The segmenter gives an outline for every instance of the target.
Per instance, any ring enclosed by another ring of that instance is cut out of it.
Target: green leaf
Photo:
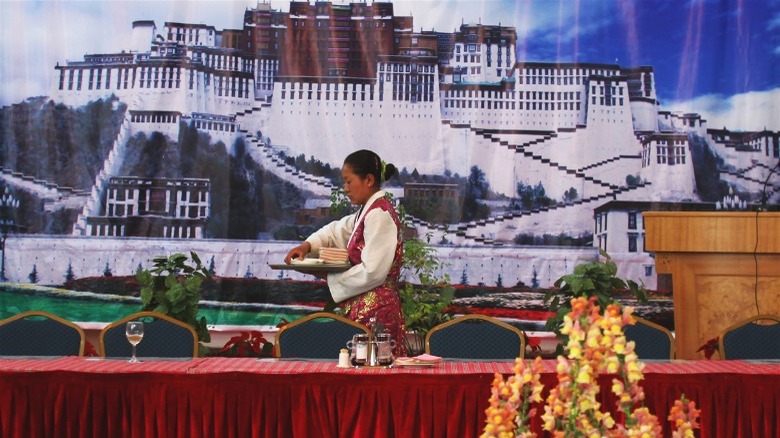
[[[455,290],[455,288],[449,285],[442,287],[440,295],[441,299],[441,301],[447,303],[445,304],[449,304],[454,298]]]
[[[196,293],[200,292],[201,287],[203,278],[196,276],[192,276],[185,279],[184,286],[187,291],[196,292]]]
[[[167,275],[164,280],[164,284],[166,288],[171,288],[175,286],[173,285],[179,284],[178,282],[178,278],[174,275]]]
[[[178,304],[186,298],[184,287],[181,284],[177,283],[171,287],[165,294],[166,298],[173,304]]]
[[[327,301],[324,306],[323,309],[324,312],[329,312],[333,313],[337,307],[337,303],[335,302],[331,296],[329,296]]]
[[[171,309],[172,313],[177,314],[179,314],[183,312],[186,308],[186,303],[182,302],[177,302],[179,303],[174,303]]]
[[[145,287],[141,289],[140,293],[140,297],[143,304],[149,304],[154,296],[153,289],[149,287]]]
[[[151,285],[153,281],[152,276],[150,272],[146,270],[138,270],[136,273],[136,278],[139,284],[145,286],[149,286]]]

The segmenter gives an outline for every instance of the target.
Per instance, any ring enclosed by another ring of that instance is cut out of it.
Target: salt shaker
[[[349,353],[347,349],[341,349],[340,352],[338,362],[338,367],[344,368],[348,368],[349,366]]]

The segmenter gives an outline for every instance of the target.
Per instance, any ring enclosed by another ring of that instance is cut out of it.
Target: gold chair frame
[[[150,317],[163,320],[170,323],[186,329],[193,335],[193,353],[192,357],[198,357],[198,345],[199,341],[197,333],[191,326],[181,321],[167,315],[161,313],[150,311],[142,311],[127,316],[111,323],[102,329],[99,335],[99,355],[102,357],[106,357],[105,345],[104,337],[106,332],[118,326],[124,325],[129,321],[136,320],[145,317]]]
[[[759,321],[774,321],[775,324],[780,324],[780,316],[768,314],[760,314],[745,319],[733,324],[722,331],[718,338],[719,356],[720,354],[721,359],[727,359],[724,344],[724,336],[733,330],[741,327],[745,325]]]
[[[86,342],[86,336],[84,330],[76,324],[68,320],[48,312],[34,310],[36,311],[26,311],[2,320],[0,320],[0,326],[5,325],[11,322],[33,316],[39,316],[47,318],[74,329],[80,334],[80,343],[78,356],[83,356]]]
[[[524,358],[526,346],[526,334],[519,329],[496,318],[479,314],[469,314],[454,318],[451,320],[433,327],[428,332],[425,339],[425,352],[430,355],[430,341],[431,335],[440,330],[445,328],[465,321],[474,320],[482,320],[493,324],[516,333],[520,340],[520,349],[518,357],[520,358]]]
[[[665,327],[641,317],[635,316],[632,315],[636,322],[636,324],[643,324],[663,332],[667,335],[670,341],[670,348],[669,359],[676,359],[675,340],[674,336],[670,330]]]
[[[307,322],[314,319],[321,318],[326,318],[335,320],[355,327],[363,331],[367,334],[371,333],[370,329],[366,326],[362,324],[337,314],[328,312],[316,312],[286,324],[280,328],[276,335],[276,342],[274,346],[274,357],[281,357],[282,350],[281,339],[283,333],[288,329]]]

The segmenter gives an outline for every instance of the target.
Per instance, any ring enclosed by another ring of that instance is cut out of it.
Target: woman
[[[398,172],[394,165],[384,163],[377,154],[369,150],[359,150],[347,156],[342,167],[344,190],[351,203],[361,207],[358,212],[328,224],[313,234],[300,245],[290,250],[285,259],[285,263],[290,264],[293,258],[303,259],[309,253],[318,254],[320,248],[327,247],[346,248],[352,267],[345,271],[320,276],[326,279],[334,301],[340,303],[346,317],[370,327],[370,320],[373,316],[396,341],[395,357],[406,355],[404,318],[397,289],[403,254],[402,228],[395,209],[381,188],[382,183]]]

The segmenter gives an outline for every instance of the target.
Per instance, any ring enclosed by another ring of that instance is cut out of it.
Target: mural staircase
[[[610,182],[590,175],[589,171],[609,165],[615,165],[625,160],[641,160],[641,154],[620,154],[577,168],[565,165],[530,149],[548,144],[558,139],[560,133],[575,133],[584,126],[553,131],[509,130],[476,128],[468,124],[458,124],[447,121],[441,121],[453,128],[468,129],[477,137],[529,159],[533,162],[565,175],[576,178],[585,184],[593,187],[591,193],[579,199],[527,210],[509,211],[486,219],[465,223],[445,225],[430,224],[418,218],[410,217],[409,222],[416,227],[422,236],[430,232],[438,238],[459,245],[486,245],[499,246],[512,243],[515,236],[506,230],[523,230],[525,223],[546,221],[551,218],[539,218],[558,214],[591,216],[594,208],[609,200],[613,200],[626,193],[643,189],[651,185],[649,181],[630,186]],[[513,136],[521,138],[516,141],[505,138]],[[486,237],[495,235],[503,233],[503,237]],[[637,140],[641,140],[641,135],[637,134]]]
[[[761,163],[754,163],[746,168],[738,170],[724,169],[720,169],[719,172],[723,179],[733,183],[738,182],[742,182],[749,186],[752,191],[762,191],[764,187],[765,182],[767,182],[767,197],[771,199],[775,194],[780,191],[780,185],[776,182],[771,181],[773,175],[775,180],[780,180],[780,175],[772,174],[767,181],[767,175],[760,179],[746,175],[752,171],[761,169],[771,173],[773,169]]]
[[[103,198],[109,179],[119,171],[127,149],[126,145],[131,135],[132,129],[130,118],[130,109],[143,107],[143,97],[136,94],[126,113],[108,157],[104,160],[103,167],[96,176],[94,185],[89,193],[65,187],[58,188],[61,193],[80,197],[80,206],[84,206],[73,227],[72,235],[86,235],[86,217],[101,215],[103,210]],[[306,174],[283,162],[262,139],[244,129],[241,129],[239,124],[238,132],[250,143],[256,144],[258,148],[247,148],[255,160],[273,173],[285,180],[291,182],[301,189],[309,191],[318,196],[329,197],[333,187],[329,179]],[[237,120],[246,118],[270,106],[270,103],[262,103],[261,105],[236,113]],[[41,182],[46,186],[51,186],[51,190],[57,189],[52,183]],[[26,180],[35,180],[30,177],[22,176]],[[3,169],[3,174],[10,173]],[[12,177],[17,177],[10,171]]]
[[[33,193],[44,201],[44,210],[49,212],[68,207],[73,208],[82,207],[89,193],[83,190],[65,186],[60,186],[55,183],[40,179],[0,166],[0,178],[4,179],[7,183],[26,191]]]
[[[141,108],[143,103],[142,99],[137,93],[133,98],[132,105],[128,105],[124,120],[116,137],[107,158],[104,160],[103,167],[98,173],[95,178],[95,182],[84,206],[81,213],[77,216],[76,221],[73,226],[72,235],[86,235],[86,222],[88,217],[93,216],[98,216],[103,214],[103,196],[107,187],[110,178],[118,173],[126,154],[127,148],[127,143],[131,135],[131,117],[130,110],[133,108]]]
[[[472,127],[471,129],[474,133],[511,150],[526,157],[546,165],[555,170],[571,175],[575,177],[613,191],[618,190],[620,186],[606,182],[588,175],[580,170],[570,168],[543,156],[525,149],[530,146],[543,143],[557,137],[557,134],[553,132],[543,135],[541,138],[521,144],[513,144],[496,136],[495,132],[492,130],[481,129]],[[620,159],[620,155],[612,160],[615,161]]]
[[[336,188],[328,178],[312,175],[302,171],[297,168],[286,163],[284,161],[268,143],[265,139],[259,137],[255,134],[251,133],[244,129],[239,129],[239,133],[241,133],[249,144],[253,144],[257,147],[249,147],[247,150],[255,161],[268,171],[285,181],[289,182],[301,190],[311,192],[316,196],[329,198],[332,191]]]
[[[604,201],[617,199],[618,195],[633,191],[650,186],[651,182],[643,182],[634,186],[628,187],[621,187],[610,192],[568,202],[560,202],[552,205],[526,210],[508,212],[492,217],[466,223],[444,225],[432,224],[411,216],[407,218],[409,222],[416,227],[422,236],[429,231],[443,233],[444,238],[449,241],[468,246],[483,245],[500,246],[513,243],[485,237],[485,235],[494,234],[495,229],[507,227],[511,225],[518,229],[522,228],[521,220],[532,219],[536,221],[546,221],[540,217],[553,212],[561,212],[585,207],[592,215],[592,210]]]
[[[634,155],[621,155],[597,162],[581,168],[577,169],[578,172],[582,172],[596,168],[610,163],[614,163],[620,160],[629,159],[640,159],[642,158],[640,154]]]

